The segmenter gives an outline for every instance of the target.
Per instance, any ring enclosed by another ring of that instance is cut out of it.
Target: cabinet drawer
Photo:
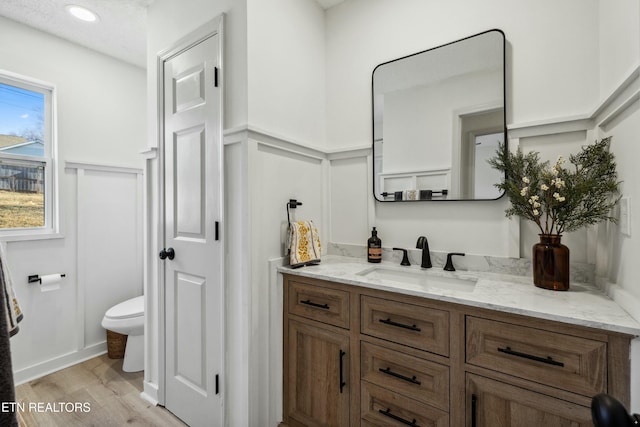
[[[449,367],[402,353],[366,342],[361,342],[361,378],[369,382],[383,387],[392,391],[433,406],[448,411],[449,407]]]
[[[366,296],[362,296],[361,303],[361,333],[366,334],[445,356],[449,356],[449,312],[390,300]]]
[[[424,426],[445,427],[449,427],[449,418],[448,413],[418,402],[414,400],[366,382],[362,380],[361,385],[361,426],[370,426],[386,427],[395,426]]]
[[[289,281],[288,292],[288,313],[294,314],[340,327],[349,329],[349,292],[345,291],[322,287],[294,281]]]
[[[588,396],[592,396],[601,392],[606,392],[607,364],[607,347],[606,343],[589,339],[468,316],[466,320],[466,359],[467,363],[479,366]]]

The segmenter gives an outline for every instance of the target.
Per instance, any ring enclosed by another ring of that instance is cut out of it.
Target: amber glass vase
[[[539,234],[540,242],[535,244],[532,251],[533,263],[533,277],[535,286],[546,289],[561,291],[569,290],[569,248],[561,243],[561,235],[547,234]]]

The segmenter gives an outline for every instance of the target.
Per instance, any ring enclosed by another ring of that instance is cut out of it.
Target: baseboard
[[[68,353],[46,361],[18,370],[14,371],[14,382],[16,386],[33,380],[87,360],[101,355],[107,352],[106,341],[85,348],[81,350]]]
[[[159,398],[159,390],[157,385],[144,381],[143,390],[140,394],[141,398],[142,398],[150,403],[155,406],[158,405],[159,401],[158,396]]]

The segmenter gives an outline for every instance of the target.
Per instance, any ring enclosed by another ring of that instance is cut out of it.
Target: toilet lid
[[[144,296],[140,296],[125,301],[114,306],[108,310],[104,316],[115,319],[120,319],[141,316],[144,314]]]

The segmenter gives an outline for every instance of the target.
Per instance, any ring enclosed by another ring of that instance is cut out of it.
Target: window
[[[50,234],[57,232],[57,208],[55,158],[56,154],[53,131],[53,86],[14,74],[0,72],[0,237],[9,236],[39,236],[45,233]]]

